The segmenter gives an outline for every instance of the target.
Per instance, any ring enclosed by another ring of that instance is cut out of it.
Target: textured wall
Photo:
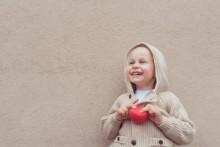
[[[220,117],[219,99],[220,75],[220,41],[219,0],[196,0],[192,1],[184,0],[179,1],[173,0],[142,0],[138,1],[98,0],[15,0],[0,0],[0,7],[0,124],[0,143],[2,147],[87,147],[104,147],[110,143],[102,137],[98,131],[98,126],[100,118],[105,115],[116,98],[122,93],[126,91],[123,76],[123,67],[125,55],[128,49],[137,43],[144,41],[153,44],[162,51],[166,59],[168,66],[171,91],[179,96],[197,127],[197,135],[193,143],[187,147],[220,147],[220,129],[219,125]]]

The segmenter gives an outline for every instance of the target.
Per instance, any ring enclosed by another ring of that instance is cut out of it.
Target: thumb
[[[130,105],[130,107],[135,108],[136,107],[136,103],[140,100],[138,99],[136,99],[133,101],[132,102]]]
[[[131,104],[133,104],[137,103],[139,99],[135,99],[134,102],[133,100]]]
[[[133,100],[130,104],[129,104],[125,107],[127,108],[131,108],[129,107],[135,108],[135,103],[139,102],[138,101],[138,99]]]

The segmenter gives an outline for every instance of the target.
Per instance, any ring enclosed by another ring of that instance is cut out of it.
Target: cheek
[[[130,76],[129,72],[131,68],[127,67],[126,72],[126,76],[129,77]]]
[[[155,73],[155,69],[153,65],[151,69],[153,74]]]
[[[144,68],[145,72],[146,73],[150,74],[150,73],[154,74],[154,66],[148,66]]]

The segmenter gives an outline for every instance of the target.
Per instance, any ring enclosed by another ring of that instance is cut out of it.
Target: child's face
[[[126,71],[126,73],[128,78],[130,82],[135,84],[136,85],[136,89],[153,89],[153,88],[155,81],[154,62],[150,50],[144,47],[137,47],[131,51],[128,57],[127,73]]]

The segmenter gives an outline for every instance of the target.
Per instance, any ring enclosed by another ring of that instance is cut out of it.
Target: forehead
[[[138,47],[134,49],[129,53],[128,59],[129,57],[129,59],[140,58],[152,58],[152,56],[150,50],[145,47]]]

